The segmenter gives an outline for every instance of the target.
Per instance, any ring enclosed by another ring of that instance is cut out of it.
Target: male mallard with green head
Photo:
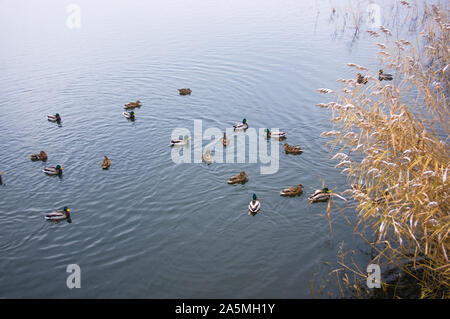
[[[64,207],[63,210],[60,210],[52,212],[48,214],[46,214],[45,218],[46,220],[50,220],[56,223],[63,220],[67,220],[67,222],[71,223],[71,220],[70,211],[68,207]]]
[[[48,167],[44,168],[43,172],[47,174],[48,175],[62,175],[63,171],[63,168],[59,165],[57,165],[53,167]]]
[[[384,80],[389,81],[393,80],[393,78],[392,74],[390,74],[384,73],[382,69],[380,69],[379,72],[379,80],[382,81]]]
[[[280,141],[285,139],[286,137],[286,133],[281,131],[270,131],[268,128],[266,129],[265,130],[267,138],[276,138],[280,140]]]
[[[192,139],[187,135],[185,135],[184,138],[174,139],[171,140],[171,146],[179,146],[186,145],[188,144],[190,139]]]
[[[257,197],[255,193],[254,195],[253,193],[252,200],[249,204],[248,209],[248,214],[251,215],[255,216],[260,210],[261,209],[261,205],[260,202]]]
[[[323,188],[323,189],[314,191],[314,194],[309,197],[310,202],[319,202],[326,201],[330,198],[331,194],[331,190],[330,190],[327,188]]]
[[[242,122],[243,123],[238,123],[234,125],[233,124],[233,129],[236,130],[240,130],[240,129],[244,130],[248,129],[248,123],[246,119],[244,118]]]

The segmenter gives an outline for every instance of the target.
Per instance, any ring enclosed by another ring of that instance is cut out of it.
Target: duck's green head
[[[66,206],[62,209],[66,212],[70,212],[69,208]]]
[[[321,190],[324,192],[332,192],[327,188],[326,187]]]
[[[244,124],[248,123],[246,122],[248,121],[244,118],[242,122]]]
[[[258,199],[257,198],[256,194],[253,194],[253,198],[252,196],[253,200],[254,200]]]
[[[56,112],[55,117],[60,117],[59,113],[57,113]]]
[[[132,111],[130,113],[131,116],[134,116],[135,113]]]
[[[58,166],[57,164],[56,169],[61,170],[62,170],[62,168],[59,164]]]

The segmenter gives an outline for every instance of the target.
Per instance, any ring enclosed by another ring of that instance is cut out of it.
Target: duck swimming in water
[[[183,146],[188,144],[190,139],[192,139],[187,135],[185,135],[184,138],[174,139],[171,140],[171,145],[169,146]]]
[[[181,88],[183,89],[178,89],[180,95],[190,95],[192,91],[191,90],[190,88]]]
[[[61,122],[61,118],[59,114],[59,113],[54,114],[56,115],[47,115],[48,119],[48,121],[60,123]]]
[[[253,198],[251,202],[249,203],[248,210],[248,214],[253,216],[257,214],[260,210],[261,206],[260,202],[257,197],[256,194],[253,194]]]
[[[270,131],[268,128],[265,130],[267,138],[276,138],[280,140],[280,141],[285,139],[286,138],[286,134],[285,132],[277,131]]]
[[[301,147],[299,146],[294,145],[290,145],[284,142],[283,147],[286,153],[297,154],[301,154],[303,151]]]
[[[47,174],[48,175],[62,175],[63,169],[60,165],[56,165],[55,167],[48,167],[44,168],[43,172]]]
[[[130,120],[134,120],[135,118],[135,114],[132,110],[131,112],[124,112],[122,113],[124,117],[125,117]]]
[[[284,189],[280,191],[281,196],[294,196],[299,195],[303,193],[303,185],[301,184],[296,185],[298,186],[289,187]]]
[[[39,161],[37,160],[46,161],[48,159],[47,154],[43,151],[39,152],[41,153],[35,154],[30,155],[30,159],[33,161]]]
[[[208,165],[212,163],[213,161],[212,155],[210,150],[208,149],[202,156],[203,161],[208,164]]]
[[[243,119],[242,123],[238,123],[234,125],[233,126],[234,130],[240,130],[240,129],[244,130],[248,129],[248,123],[246,119]]]
[[[229,178],[227,182],[228,184],[245,183],[247,180],[248,175],[247,173],[243,171],[236,175]]]
[[[64,207],[63,210],[61,210],[55,211],[45,215],[45,219],[48,220],[54,221],[55,223],[63,220],[67,220],[67,222],[71,223],[71,220],[70,211],[68,207]]]
[[[327,189],[329,188],[324,188],[321,190],[316,190],[313,195],[312,194],[309,198],[310,202],[319,202],[326,201],[330,198],[331,194],[331,190]]]
[[[135,102],[130,102],[124,105],[126,106],[123,108],[128,109],[133,109],[137,107],[140,107],[141,106],[141,102],[138,100]]]
[[[367,77],[362,76],[359,72],[357,75],[357,83],[360,84],[367,84],[368,82],[368,81]]]
[[[393,78],[392,74],[390,74],[384,73],[382,69],[380,69],[379,72],[379,80],[382,81],[384,80],[389,81],[393,80]]]
[[[103,169],[107,169],[109,168],[111,164],[111,160],[105,155],[103,160],[101,164],[101,166]]]
[[[224,147],[226,147],[229,143],[229,139],[227,139],[226,133],[224,133],[223,138],[221,140]]]

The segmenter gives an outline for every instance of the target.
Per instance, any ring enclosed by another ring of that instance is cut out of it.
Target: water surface
[[[320,133],[330,128],[329,114],[314,105],[330,99],[314,91],[321,87],[336,87],[336,78],[352,78],[356,73],[344,64],[351,62],[376,68],[373,41],[364,35],[356,42],[335,36],[336,27],[329,21],[330,9],[325,1],[191,1],[77,1],[81,9],[81,29],[69,29],[66,25],[68,1],[2,1],[0,13],[0,111],[0,166],[6,186],[0,188],[0,297],[85,298],[310,298],[311,279],[316,289],[332,268],[325,262],[335,263],[339,243],[344,242],[347,249],[360,249],[359,258],[369,262],[365,247],[336,210],[332,211],[333,234],[329,231],[325,203],[308,206],[307,196],[326,182],[328,187],[340,191],[346,189],[346,180],[334,166]],[[177,127],[193,128],[193,120],[202,119],[204,129],[211,127],[225,129],[243,118],[254,128],[278,127],[288,133],[288,143],[302,146],[305,152],[299,157],[280,153],[280,169],[275,175],[260,175],[260,164],[176,164],[172,162],[169,143],[172,130]],[[56,224],[44,221],[43,214],[66,205],[71,208],[73,222]],[[82,271],[82,288],[70,290],[66,287],[67,264],[79,264]],[[121,116],[123,104],[138,99],[143,103],[133,124]],[[280,189],[301,183],[305,188],[304,195],[294,198],[283,198],[279,194]],[[259,196],[263,209],[256,217],[247,216],[247,206],[254,192]],[[226,179],[242,170],[250,174],[249,183],[230,187]],[[47,177],[42,172],[43,166],[60,164],[66,169],[62,178]],[[47,163],[31,162],[27,156],[43,149],[50,156]],[[62,127],[46,121],[46,114],[62,114]],[[104,172],[99,165],[105,154],[112,159],[112,167]],[[191,96],[178,96],[177,88],[188,87],[194,91]],[[337,293],[332,283],[327,290]]]

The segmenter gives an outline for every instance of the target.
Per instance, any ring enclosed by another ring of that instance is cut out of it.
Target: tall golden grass
[[[322,134],[332,138],[330,145],[338,164],[352,186],[343,193],[350,195],[355,202],[358,215],[357,225],[351,225],[371,246],[376,253],[373,262],[390,264],[414,279],[421,291],[420,298],[448,298],[450,294],[450,265],[449,261],[450,247],[449,234],[450,230],[449,179],[450,155],[448,141],[450,119],[449,112],[450,51],[449,42],[450,26],[446,4],[428,5],[424,3],[421,34],[415,41],[394,38],[391,31],[384,27],[374,32],[374,44],[379,47],[378,59],[385,72],[393,74],[394,81],[378,81],[378,70],[371,70],[353,63],[347,64],[355,70],[355,79],[339,79],[344,85],[341,93],[327,92],[336,95],[336,102],[318,104],[319,107],[330,109],[333,115],[333,130]],[[356,77],[358,72],[368,77],[368,85],[357,84]],[[341,262],[350,271],[360,277],[367,276],[364,269],[352,269]],[[405,1],[401,1],[404,10],[414,10],[414,6]],[[367,226],[371,229],[371,238],[367,240]]]

